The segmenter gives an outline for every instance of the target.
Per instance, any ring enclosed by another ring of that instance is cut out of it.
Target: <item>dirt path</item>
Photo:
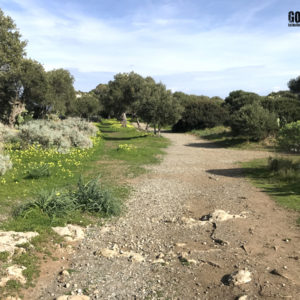
[[[152,172],[137,178],[133,184],[135,190],[127,204],[128,209],[124,216],[105,225],[102,229],[92,227],[88,230],[86,239],[81,243],[71,259],[70,268],[75,271],[60,282],[54,281],[41,291],[40,299],[53,299],[59,295],[87,293],[93,299],[238,299],[246,294],[249,299],[300,299],[299,232],[295,225],[295,215],[280,208],[265,194],[259,191],[244,179],[239,168],[235,163],[269,155],[265,152],[241,151],[215,148],[213,144],[190,135],[178,134],[165,134],[172,142],[162,163],[151,167]],[[227,276],[241,270],[251,273],[251,282],[236,285],[238,278]],[[211,214],[217,210],[223,210],[236,217],[225,221],[220,220],[221,215]]]

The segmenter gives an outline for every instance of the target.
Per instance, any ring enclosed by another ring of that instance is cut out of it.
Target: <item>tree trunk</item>
[[[138,125],[138,130],[142,130],[141,129],[140,123],[138,117],[136,117],[137,127]]]
[[[145,129],[148,133],[149,129],[149,123],[147,121]]]
[[[158,135],[160,138],[161,134],[161,125],[158,125]]]
[[[25,106],[25,104],[20,101],[16,99],[14,101],[10,103],[11,105],[11,111],[9,116],[9,120],[8,120],[10,128],[11,127],[13,127],[16,121],[16,117],[22,113],[22,112],[26,111]]]
[[[154,134],[156,134],[157,133],[156,128],[156,124],[154,124]]]
[[[126,127],[125,128],[127,127],[127,122],[126,113],[125,111],[122,115],[122,127]]]

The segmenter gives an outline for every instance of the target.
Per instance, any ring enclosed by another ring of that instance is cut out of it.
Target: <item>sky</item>
[[[116,73],[133,71],[143,76],[150,76],[163,83],[174,92],[181,91],[191,94],[226,97],[231,91],[240,89],[265,95],[273,91],[287,90],[287,81],[300,75],[300,27],[288,27],[288,11],[300,11],[300,0],[172,0],[126,0],[74,0],[70,1],[52,0],[0,0],[0,8],[14,20],[24,39],[29,42],[26,48],[27,56],[42,63],[46,70],[61,68],[68,69],[75,78],[75,89],[88,92],[100,83],[107,83]]]

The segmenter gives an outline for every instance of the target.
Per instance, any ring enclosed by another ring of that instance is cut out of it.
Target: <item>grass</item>
[[[300,178],[299,174],[300,170],[289,167],[285,169],[285,166],[290,165],[290,163],[284,163],[287,159],[279,158],[275,159],[282,162],[283,167],[279,167],[279,169],[275,170],[272,167],[272,161],[268,161],[268,159],[258,159],[243,163],[242,164],[246,174],[256,186],[269,194],[280,205],[284,207],[295,211],[300,212]],[[294,165],[300,164],[300,156],[293,156],[289,158],[289,160]],[[300,226],[300,216],[297,221]]]
[[[270,151],[274,151],[274,141],[271,139],[259,142],[250,141],[246,138],[241,136],[234,136],[231,132],[230,127],[220,126],[216,126],[216,127],[199,130],[192,130],[190,133],[210,141],[215,144],[216,147],[230,148],[237,149],[257,150]]]
[[[0,261],[2,262],[6,262],[9,256],[9,252],[5,251],[4,252],[0,252]]]
[[[114,206],[116,202],[110,202],[110,199],[116,199],[125,200],[131,191],[127,183],[128,179],[146,172],[145,165],[159,163],[164,153],[163,149],[170,145],[167,139],[143,132],[139,132],[131,126],[124,128],[115,120],[106,120],[97,125],[102,133],[94,141],[94,148],[86,150],[73,149],[69,154],[62,154],[52,149],[42,149],[38,144],[22,150],[16,145],[9,145],[7,149],[13,161],[13,168],[0,178],[1,189],[0,194],[0,217],[7,220],[0,224],[0,230],[27,231],[36,231],[40,235],[31,240],[32,247],[28,244],[20,245],[26,249],[25,253],[12,258],[12,262],[23,265],[27,268],[23,273],[27,280],[25,287],[32,285],[38,273],[42,254],[51,257],[51,249],[58,243],[63,242],[62,238],[55,234],[50,227],[57,226],[63,226],[67,223],[78,224],[83,226],[93,223],[102,223],[101,218],[110,215],[111,211],[115,209],[120,213],[119,206]],[[76,197],[76,205],[83,205],[82,209],[70,209],[69,213],[60,213],[56,210],[65,210],[64,195]],[[5,289],[0,289],[0,294],[11,294],[21,289],[22,285],[17,282],[10,282]],[[26,209],[21,210],[12,217],[12,208],[29,203]],[[96,201],[99,197],[106,198],[108,191],[110,194],[109,201],[99,203]],[[93,184],[87,184],[93,181],[101,181],[101,191]],[[107,210],[108,214],[95,212],[94,207],[101,209]],[[37,196],[42,192],[46,196],[40,200]],[[6,254],[2,254],[0,260],[6,261]],[[80,177],[84,178],[76,188]]]

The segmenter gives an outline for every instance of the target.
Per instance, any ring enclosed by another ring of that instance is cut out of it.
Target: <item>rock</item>
[[[18,281],[22,284],[26,284],[26,280],[22,273],[26,268],[27,267],[22,266],[14,265],[12,266],[11,266],[6,269],[6,273],[7,273],[6,277],[1,278],[0,285],[0,287],[4,287],[9,280],[14,280]]]
[[[70,276],[69,272],[66,270],[62,270],[59,274],[59,275],[57,279],[58,282],[63,283],[67,281],[67,280]]]
[[[164,264],[165,262],[165,260],[161,258],[157,259],[155,259],[155,260],[151,262],[154,264]]]
[[[143,256],[141,254],[132,252],[125,252],[120,256],[123,256],[127,257],[132,261],[139,262],[143,262],[145,260]]]
[[[119,252],[120,251],[113,250],[106,248],[101,248],[103,249],[99,249],[96,253],[96,254],[104,257],[111,258],[118,256]]]
[[[246,295],[242,295],[244,296],[241,296],[237,299],[240,300],[247,300],[248,298],[248,296]]]
[[[181,220],[182,222],[190,227],[198,226],[202,226],[207,224],[209,222],[205,221],[200,221],[192,218],[182,217]]]
[[[230,275],[229,281],[231,282],[235,285],[239,285],[247,283],[251,281],[251,273],[246,269],[242,270],[240,270],[235,272]]]
[[[21,298],[12,296],[8,296],[8,297],[4,299],[6,300],[23,300]]]
[[[81,295],[62,295],[64,296],[60,296],[55,299],[57,300],[90,300],[90,297],[89,296]]]
[[[36,232],[25,232],[5,231],[0,231],[0,252],[8,252],[12,255],[9,256],[12,256],[17,249],[19,249],[17,246],[22,244],[29,243],[32,238],[38,236],[36,235],[40,235]]]
[[[65,241],[72,242],[78,241],[83,239],[84,237],[84,231],[82,227],[75,225],[68,224],[67,226],[63,227],[52,227],[52,228],[58,235],[63,236],[64,236]]]
[[[214,222],[219,221],[221,222],[229,220],[235,218],[244,218],[245,216],[241,214],[242,215],[232,215],[223,210],[216,210],[211,214],[211,218],[209,218],[209,221]]]

